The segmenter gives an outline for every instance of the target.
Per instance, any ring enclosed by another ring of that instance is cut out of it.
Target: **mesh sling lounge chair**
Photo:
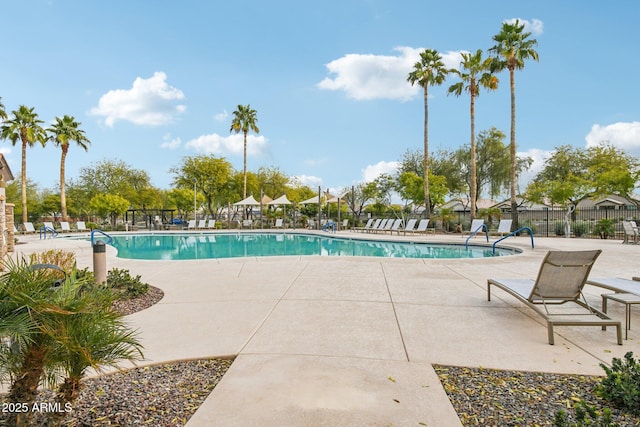
[[[495,286],[509,293],[520,300],[544,318],[547,323],[549,344],[554,345],[553,326],[601,326],[605,328],[609,326],[615,326],[617,330],[617,343],[622,346],[621,322],[612,319],[602,312],[588,304],[582,292],[590,271],[601,250],[591,250],[589,251],[549,251],[543,260],[536,280],[528,279],[489,279],[487,284],[488,300],[491,300],[491,285]],[[570,303],[581,308],[580,312],[563,310],[551,310],[552,306]]]

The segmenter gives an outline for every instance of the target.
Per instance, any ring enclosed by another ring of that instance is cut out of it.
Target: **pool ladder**
[[[95,240],[95,236],[94,238],[95,233],[98,233],[106,237],[107,237],[107,239],[106,244],[110,244],[114,241],[113,240],[112,236],[103,231],[99,229],[92,229],[91,232],[91,244],[93,247]]]
[[[519,229],[510,233],[495,241],[492,245],[492,254],[496,255],[495,254],[496,246],[499,242],[524,231],[528,231],[531,239],[532,250],[534,246],[533,230],[529,227],[523,227]],[[480,230],[484,230],[485,232],[487,242],[489,242],[489,235],[487,227],[484,223],[478,229],[472,232],[466,241],[466,249],[468,249],[469,244],[469,240],[477,234]]]

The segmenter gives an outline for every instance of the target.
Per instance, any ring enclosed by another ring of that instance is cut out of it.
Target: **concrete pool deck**
[[[535,278],[540,262],[548,250],[604,249],[590,277],[616,276],[629,278],[640,274],[637,265],[640,245],[622,245],[620,240],[536,238],[533,250],[528,237],[509,238],[503,244],[524,250],[520,255],[482,259],[418,259],[327,257],[272,257],[185,261],[142,261],[117,258],[111,246],[107,252],[107,268],[125,268],[166,293],[157,305],[127,317],[133,327],[138,328],[145,348],[146,365],[181,359],[238,355],[231,368],[186,426],[416,426],[461,426],[431,364],[602,375],[600,364],[631,351],[640,355],[640,312],[633,308],[629,339],[617,346],[614,328],[602,332],[599,327],[556,327],[555,346],[547,344],[547,328],[540,317],[506,293],[496,290],[487,302],[486,282],[488,278]],[[18,254],[55,248],[75,250],[80,268],[92,265],[92,250],[88,241],[65,239],[38,240],[38,236],[19,236]],[[465,244],[460,235],[399,236],[361,234],[346,231],[337,234],[377,239],[422,241]],[[589,286],[584,289],[591,303],[600,308],[603,290]],[[609,313],[624,324],[624,306],[610,302]]]

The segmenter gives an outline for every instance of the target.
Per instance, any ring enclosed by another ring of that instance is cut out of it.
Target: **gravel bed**
[[[148,292],[141,296],[131,299],[124,299],[115,301],[113,305],[117,311],[124,315],[132,314],[150,307],[160,301],[164,297],[164,292],[158,288],[150,285]]]
[[[436,365],[434,367],[447,394],[463,425],[468,426],[494,426],[498,427],[517,426],[553,426],[554,414],[563,409],[571,418],[574,414],[573,406],[581,399],[601,412],[605,407],[612,411],[612,420],[615,426],[640,426],[640,419],[617,409],[594,393],[594,389],[600,382],[603,377],[485,369]]]

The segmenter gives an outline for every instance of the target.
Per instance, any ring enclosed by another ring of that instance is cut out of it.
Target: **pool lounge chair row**
[[[65,221],[60,221],[60,229],[56,230],[52,222],[43,222],[44,231],[51,232],[73,232],[71,231],[85,232],[89,231],[86,226],[84,221],[79,221],[75,223],[75,229],[72,229],[69,222]],[[26,234],[31,233],[37,233],[32,222],[25,222],[22,227],[22,233]]]
[[[367,222],[364,227],[353,228],[354,231],[368,232],[371,233],[388,232],[392,234],[395,232],[399,234],[402,232],[406,235],[408,233],[424,233],[426,234],[430,219],[421,219],[420,222],[416,225],[418,219],[409,219],[404,227],[404,219],[375,219],[371,218]]]
[[[616,327],[618,344],[622,345],[621,322],[613,319],[607,313],[607,304],[609,300],[625,304],[625,338],[630,328],[631,306],[640,303],[640,276],[629,279],[611,277],[590,279],[589,274],[594,263],[602,251],[597,249],[588,251],[549,251],[543,260],[536,279],[489,279],[487,283],[487,299],[491,301],[491,290],[492,286],[506,292],[520,300],[546,320],[549,344],[554,344],[554,326],[600,326],[604,331],[609,326]],[[600,310],[590,305],[584,296],[583,289],[586,284],[613,292],[602,294],[602,309]],[[565,304],[569,304],[578,307],[581,311],[557,309]]]

